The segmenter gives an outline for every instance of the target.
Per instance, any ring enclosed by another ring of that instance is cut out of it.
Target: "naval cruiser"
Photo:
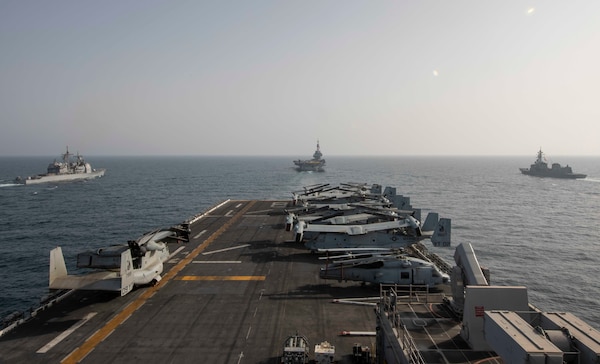
[[[548,177],[570,179],[580,179],[588,177],[586,174],[581,174],[573,173],[572,168],[569,166],[562,167],[559,163],[553,163],[550,169],[546,162],[542,152],[541,147],[537,154],[537,157],[533,164],[530,165],[530,168],[520,168],[520,171],[524,174],[532,176],[543,177]]]
[[[325,159],[321,159],[322,155],[320,148],[319,141],[317,141],[317,148],[313,155],[313,158],[309,160],[301,160],[299,159],[294,161],[297,171],[315,171],[320,172],[324,171],[323,167],[325,166]]]
[[[252,364],[324,362],[351,363],[455,363],[472,364],[531,363],[600,363],[600,332],[569,312],[542,312],[528,301],[527,287],[492,285],[490,270],[480,265],[470,243],[459,243],[454,254],[455,265],[451,266],[418,242],[409,251],[424,261],[434,263],[451,278],[431,289],[419,283],[370,285],[344,279],[323,281],[318,274],[323,271],[316,256],[294,240],[294,234],[286,229],[286,210],[294,207],[294,199],[286,200],[226,200],[186,220],[175,230],[175,234],[183,233],[187,241],[168,241],[169,255],[162,264],[161,279],[147,285],[139,285],[127,293],[98,285],[98,275],[94,280],[95,290],[86,290],[82,279],[77,289],[60,290],[45,298],[43,305],[20,315],[0,328],[0,363],[129,363],[134,362],[171,363],[190,363],[194,362]],[[378,277],[383,266],[371,257],[365,257],[363,264],[357,264],[363,252],[351,258],[354,268]],[[116,259],[113,266],[126,264],[124,272],[130,272],[131,259]],[[362,196],[372,194],[372,189],[356,191]],[[407,280],[417,274],[404,268]]]
[[[91,179],[104,176],[106,169],[93,169],[89,163],[85,161],[83,157],[78,153],[75,155],[69,152],[68,145],[66,151],[62,156],[62,161],[57,161],[55,160],[47,166],[47,173],[27,177],[24,179],[20,177],[16,177],[15,182],[28,185],[45,183],[62,182]]]

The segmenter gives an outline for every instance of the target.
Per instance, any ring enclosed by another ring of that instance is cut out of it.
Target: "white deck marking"
[[[240,203],[236,205],[235,208],[238,208],[242,206],[244,204]]]
[[[83,325],[97,314],[96,312],[89,313],[82,319],[65,331],[51,341],[43,347],[36,352],[42,354],[47,352],[59,343],[76,330]]]
[[[246,244],[242,245],[233,247],[216,250],[208,252],[203,252],[202,255],[207,255],[222,252],[231,250],[238,249],[250,246],[250,244]]]
[[[198,238],[205,233],[206,233],[206,230],[204,230],[202,231],[193,237],[193,239],[197,239]]]
[[[192,224],[198,221],[206,216],[212,212],[223,206],[229,202],[230,200],[229,198],[218,205],[205,212],[198,215],[197,215],[190,220],[189,221],[190,224]]]
[[[192,261],[192,263],[207,264],[227,264],[242,263],[242,261]]]
[[[182,247],[180,247],[171,254],[169,254],[171,255],[167,258],[170,259],[172,258],[182,250],[186,247],[180,246]]]

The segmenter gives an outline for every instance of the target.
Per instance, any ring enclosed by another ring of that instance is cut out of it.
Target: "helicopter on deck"
[[[331,279],[341,281],[358,281],[366,283],[408,285],[423,285],[432,287],[449,282],[450,276],[443,272],[432,262],[403,253],[402,250],[378,249],[357,249],[350,251],[346,249],[324,249],[319,252],[347,252],[341,255],[323,257],[319,259],[327,259],[327,264],[320,268],[319,276],[323,279]]]

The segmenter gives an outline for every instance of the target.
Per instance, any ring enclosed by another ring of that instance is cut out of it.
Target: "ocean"
[[[589,174],[584,180],[566,180],[530,177],[521,174],[517,168],[529,166],[536,158],[528,157],[327,157],[326,171],[321,173],[297,172],[290,157],[87,157],[95,168],[108,168],[105,177],[91,181],[44,185],[24,186],[11,183],[16,175],[27,176],[43,172],[53,157],[0,157],[0,320],[10,314],[35,308],[47,293],[49,251],[56,246],[62,246],[69,271],[76,272],[75,257],[78,252],[114,244],[122,244],[153,229],[175,225],[227,199],[291,199],[292,193],[312,184],[354,182],[396,187],[399,193],[410,197],[413,207],[422,209],[424,217],[430,210],[452,219],[452,248],[434,248],[426,240],[425,245],[452,264],[455,245],[467,241],[473,245],[480,264],[490,269],[492,284],[528,286],[529,301],[544,311],[568,311],[600,329],[600,217],[600,157],[555,157],[557,163],[572,165],[574,172]]]

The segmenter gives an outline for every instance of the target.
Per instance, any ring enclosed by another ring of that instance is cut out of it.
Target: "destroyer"
[[[62,162],[55,161],[49,164],[47,168],[47,173],[28,177],[23,180],[20,176],[15,179],[15,182],[28,185],[31,184],[35,184],[55,182],[60,182],[80,180],[91,179],[103,176],[106,170],[104,169],[92,169],[90,163],[86,162],[82,156],[78,153],[74,155],[70,153],[67,145],[66,153],[62,154]]]
[[[317,141],[317,148],[313,155],[313,158],[309,160],[295,160],[294,163],[297,167],[297,171],[315,171],[320,172],[324,171],[323,167],[325,166],[325,159],[321,159],[322,155],[320,148],[319,141]]]
[[[532,176],[543,177],[564,178],[569,179],[573,179],[586,178],[587,175],[574,173],[572,172],[572,168],[569,166],[562,167],[559,163],[553,163],[550,169],[547,164],[544,160],[543,153],[541,147],[537,154],[537,157],[534,163],[530,165],[530,168],[520,168],[520,171],[524,174]]]

